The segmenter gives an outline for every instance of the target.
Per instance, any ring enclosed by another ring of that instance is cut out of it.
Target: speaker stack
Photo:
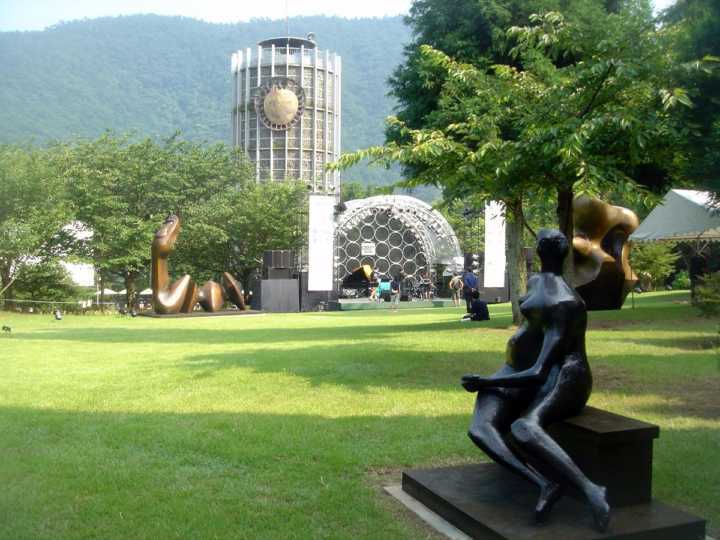
[[[291,250],[269,250],[264,252],[263,257],[263,279],[291,279],[294,265],[294,252]]]

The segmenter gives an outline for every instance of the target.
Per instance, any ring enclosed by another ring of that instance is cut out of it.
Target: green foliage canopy
[[[304,243],[306,229],[307,201],[307,186],[301,183],[289,182],[266,182],[256,183],[252,180],[238,185],[235,189],[225,189],[214,194],[206,200],[189,207],[185,216],[184,229],[178,241],[176,252],[172,256],[172,269],[174,273],[190,273],[196,281],[201,282],[206,279],[218,279],[225,270],[242,279],[243,285],[248,286],[253,274],[260,265],[264,251],[274,249],[299,249]]]
[[[17,271],[25,263],[31,260],[38,262],[45,260],[63,251],[67,246],[68,237],[63,228],[70,220],[71,215],[65,199],[64,186],[56,174],[54,166],[55,150],[44,150],[12,145],[0,145],[0,290],[6,289],[5,294],[9,293]]]
[[[571,235],[572,223],[567,221],[574,191],[594,194],[610,188],[636,189],[633,173],[640,164],[660,162],[670,170],[679,159],[677,146],[683,130],[671,113],[677,104],[691,104],[683,89],[669,86],[675,65],[668,51],[666,36],[655,28],[647,2],[629,2],[620,14],[596,14],[594,20],[569,21],[557,11],[531,17],[531,25],[511,28],[508,35],[514,40],[513,54],[523,69],[510,64],[496,64],[486,70],[458,61],[427,45],[419,48],[425,65],[431,66],[430,76],[439,70],[445,74],[432,125],[415,130],[398,118],[389,118],[390,126],[402,134],[400,140],[342,157],[341,167],[367,157],[382,162],[396,161],[420,171],[409,183],[441,185],[451,196],[473,195],[503,200],[551,191],[565,194],[563,231]]]
[[[15,299],[63,302],[77,300],[80,296],[80,289],[73,284],[68,273],[57,260],[51,260],[38,263],[28,263],[21,265],[18,271],[16,280],[13,285],[13,295]]]
[[[252,172],[236,151],[232,151],[222,144],[207,146],[183,140],[175,136],[159,143],[149,138],[134,142],[128,137],[107,133],[95,140],[81,140],[65,146],[62,158],[62,173],[66,182],[68,194],[73,203],[76,218],[93,234],[82,242],[84,254],[90,258],[101,276],[120,275],[125,279],[129,305],[134,301],[135,282],[139,274],[148,268],[150,261],[150,247],[155,230],[169,213],[182,215],[194,205],[202,204],[219,193],[232,190],[250,178]]]
[[[674,37],[674,50],[680,62],[698,62],[701,68],[689,73],[682,74],[682,79],[677,83],[686,86],[694,106],[683,111],[683,120],[690,128],[686,141],[689,158],[685,163],[684,174],[696,183],[716,191],[720,191],[720,99],[720,13],[720,3],[715,0],[678,0],[664,14],[663,18]]]

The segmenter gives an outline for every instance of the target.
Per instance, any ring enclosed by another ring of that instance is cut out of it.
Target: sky
[[[335,15],[353,18],[405,14],[412,0],[232,0],[4,0],[0,0],[0,31],[29,30],[41,30],[62,21],[109,16],[151,13],[165,15],[180,15],[212,22],[230,23],[257,18],[283,19],[288,12],[290,17],[301,15]],[[671,4],[675,0],[655,0],[656,9],[661,9]]]

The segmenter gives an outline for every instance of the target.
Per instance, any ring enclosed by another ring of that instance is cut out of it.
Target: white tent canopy
[[[720,240],[720,213],[713,211],[709,205],[711,198],[710,192],[689,190],[673,189],[666,194],[662,202],[652,210],[630,237],[631,241],[636,242],[659,241]]]

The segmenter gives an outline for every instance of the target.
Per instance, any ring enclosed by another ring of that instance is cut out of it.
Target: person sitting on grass
[[[490,319],[487,303],[480,299],[480,292],[476,290],[472,292],[471,312],[462,316],[461,321],[484,321]]]

